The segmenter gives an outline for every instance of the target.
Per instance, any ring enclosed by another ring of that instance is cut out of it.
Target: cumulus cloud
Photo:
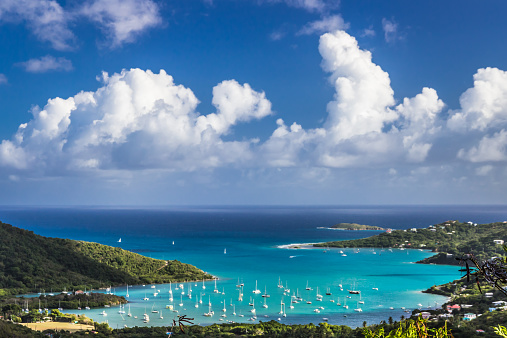
[[[217,109],[216,113],[201,116],[196,109],[199,102],[191,90],[175,83],[172,77],[162,70],[159,74],[132,68],[110,76],[105,72],[102,77],[103,86],[94,92],[82,92],[66,99],[58,98],[52,99],[42,108],[35,107],[32,111],[33,119],[19,127],[18,131],[11,140],[4,140],[0,145],[0,164],[6,167],[22,169],[37,168],[50,175],[56,171],[104,170],[121,169],[158,169],[188,171],[240,163],[251,158],[250,141],[224,141],[220,138],[235,124],[271,114],[271,105],[263,93],[254,91],[248,84],[240,84],[233,80],[220,83],[213,90],[213,103]]]
[[[0,85],[3,84],[4,84],[8,83],[8,79],[7,78],[4,74],[0,73]]]
[[[465,91],[460,97],[460,103],[461,109],[457,111],[448,121],[448,125],[450,129],[459,131],[476,130],[483,131],[490,127],[507,124],[507,72],[496,68],[486,68],[478,70],[474,77],[474,86]]]
[[[46,55],[38,59],[31,59],[25,62],[22,62],[18,64],[24,68],[27,72],[38,73],[42,73],[50,71],[69,71],[73,69],[71,61],[63,57],[56,58],[50,55]]]
[[[507,161],[506,145],[507,147],[507,131],[503,129],[491,136],[484,136],[479,142],[478,146],[472,148],[468,150],[460,149],[458,153],[459,158],[473,162],[492,162]]]
[[[432,146],[432,139],[439,129],[437,116],[445,106],[434,89],[424,88],[421,93],[412,98],[405,98],[401,104],[395,106],[394,92],[391,87],[389,75],[373,62],[371,52],[360,49],[355,38],[343,31],[323,34],[320,39],[319,50],[323,58],[322,68],[331,74],[329,80],[335,89],[334,100],[327,104],[328,116],[323,128],[305,130],[296,123],[290,129],[280,120],[277,128],[265,145],[264,149],[270,156],[272,165],[284,166],[305,164],[298,156],[322,166],[339,168],[364,166],[372,164],[386,164],[392,161],[422,162],[426,159]]]
[[[137,36],[149,28],[157,26],[161,23],[161,19],[158,6],[153,0],[93,0],[84,4],[78,13],[97,23],[102,29],[112,43],[113,48],[125,43],[132,42]]]
[[[382,22],[382,29],[383,27],[385,41],[389,43],[392,43],[399,39],[398,30],[398,24],[393,20],[389,20],[383,17]]]
[[[71,15],[67,14],[57,1],[51,0],[2,0],[0,3],[0,21],[13,22],[24,22],[31,31],[39,40],[50,43],[53,48],[57,50],[66,50],[73,49],[75,37],[68,25]]]
[[[327,32],[332,32],[338,30],[345,30],[349,28],[349,24],[344,22],[343,18],[339,15],[334,15],[325,17],[320,20],[314,21],[307,24],[301,29],[298,31],[297,35],[302,35],[321,34]]]
[[[371,52],[360,49],[356,39],[343,31],[321,35],[319,49],[323,58],[322,65],[324,70],[331,73],[329,80],[335,88],[335,100],[330,102],[327,107],[329,115],[326,124],[328,128],[332,133],[334,140],[338,141],[371,132],[380,132],[385,124],[393,121],[398,117],[396,113],[386,108],[395,104],[393,97],[394,93],[390,85],[389,75],[378,66],[372,62]]]

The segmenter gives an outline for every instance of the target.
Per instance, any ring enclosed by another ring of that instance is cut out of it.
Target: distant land
[[[339,223],[327,228],[330,229],[351,230],[385,230],[384,228],[376,226],[364,225],[359,224],[355,223]]]
[[[159,260],[150,258],[119,248],[88,242],[46,237],[35,234],[31,231],[25,230],[0,222],[0,296],[3,296],[33,292],[58,293],[62,290],[81,290],[93,288],[102,288],[116,285],[162,283],[208,279],[213,277],[194,266],[174,260]]]
[[[430,250],[436,254],[417,263],[459,265],[459,261],[454,258],[472,252],[479,260],[485,260],[503,253],[502,241],[507,240],[507,222],[500,222],[485,224],[475,224],[471,222],[463,223],[456,220],[451,220],[424,228],[413,228],[405,230],[388,230],[379,234],[365,238],[352,240],[337,241],[313,244],[316,247],[358,248],[365,247],[407,249],[419,249]]]

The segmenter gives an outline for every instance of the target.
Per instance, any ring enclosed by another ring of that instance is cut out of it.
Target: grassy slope
[[[48,292],[52,289],[56,290],[76,288],[82,288],[86,285],[96,287],[110,285],[177,281],[202,279],[212,277],[193,266],[176,261],[165,261],[148,258],[122,249],[91,243],[39,236],[30,231],[17,228],[0,222],[0,295],[26,292],[30,290],[37,291],[42,288]]]

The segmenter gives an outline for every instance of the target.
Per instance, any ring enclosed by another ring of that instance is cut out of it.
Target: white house
[[[503,245],[504,244],[504,240],[500,240],[499,239],[492,241],[496,244]]]
[[[474,313],[466,313],[464,316],[464,320],[468,320],[469,321],[474,319],[478,316]]]

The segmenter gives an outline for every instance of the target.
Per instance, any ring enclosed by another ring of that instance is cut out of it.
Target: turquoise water
[[[176,259],[195,265],[217,277],[218,294],[214,292],[214,281],[202,282],[183,283],[185,295],[176,285],[171,285],[173,301],[169,300],[169,285],[135,286],[129,288],[129,302],[131,317],[118,313],[119,307],[78,311],[100,322],[106,321],[113,327],[152,325],[156,326],[169,325],[178,313],[193,317],[196,324],[220,323],[229,321],[251,322],[250,302],[255,304],[256,318],[253,322],[275,319],[285,323],[318,323],[328,318],[328,323],[361,326],[364,321],[371,324],[408,314],[403,309],[425,308],[443,303],[446,298],[420,293],[423,289],[455,279],[460,277],[457,267],[413,264],[432,253],[417,250],[359,249],[343,249],[344,257],[338,249],[285,249],[279,245],[365,237],[378,233],[371,231],[336,231],[318,228],[341,222],[353,222],[395,228],[421,227],[451,219],[468,220],[482,223],[506,219],[507,207],[383,207],[311,208],[224,208],[147,209],[61,208],[0,208],[0,220],[48,236],[93,241],[134,251],[150,257],[162,259]],[[238,280],[244,284],[242,301],[239,300]],[[213,317],[203,316],[208,310],[208,302],[212,303]],[[126,288],[115,288],[113,293],[126,296]],[[291,304],[291,297],[298,293],[302,301]],[[349,294],[348,289],[361,290],[361,305],[359,295]],[[142,319],[145,311],[150,315],[150,323],[144,323]],[[277,287],[279,278],[289,292]],[[281,314],[281,303],[285,303],[285,318]],[[322,301],[316,301],[317,288],[322,296]],[[261,294],[253,293],[256,282]],[[265,289],[270,298],[262,298]],[[193,289],[188,299],[189,285]],[[328,288],[332,295],[326,296]],[[166,307],[172,306],[176,313]],[[353,311],[360,307],[362,312]],[[100,315],[103,310],[108,316]],[[306,290],[307,283],[312,290]],[[346,301],[349,309],[343,307]]]

